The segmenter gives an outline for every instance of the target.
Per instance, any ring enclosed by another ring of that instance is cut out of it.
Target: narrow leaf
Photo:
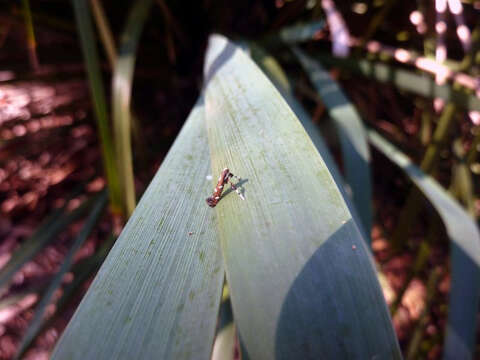
[[[329,73],[317,62],[308,56],[298,48],[294,47],[292,49],[308,75],[310,79],[328,110],[329,114],[336,126],[341,144],[342,155],[345,171],[346,179],[352,190],[354,204],[359,211],[359,215],[368,233],[370,232],[372,224],[372,192],[369,163],[370,161],[370,156],[365,129],[359,114],[338,85],[331,77]]]
[[[90,0],[90,4],[92,9],[95,20],[95,23],[101,39],[105,53],[106,53],[110,66],[113,68],[115,64],[117,55],[116,50],[114,38],[112,33],[110,27],[109,23],[100,0]]]
[[[136,57],[136,52],[142,30],[149,13],[153,0],[141,0],[134,2],[131,10],[124,30],[122,34],[118,58],[114,68],[112,83],[112,102],[114,131],[120,176],[120,183],[124,196],[124,207],[128,216],[130,216],[134,209],[136,204],[134,183],[132,149],[131,142],[131,111],[130,107],[134,68]]]
[[[68,226],[84,214],[91,204],[91,199],[84,202],[81,206],[69,213],[65,213],[66,209],[64,207],[54,212],[39,228],[31,237],[24,241],[20,247],[14,252],[10,260],[0,272],[0,288],[6,286],[13,276],[24,264],[30,260],[49,244],[56,239],[56,236]]]
[[[35,314],[18,348],[15,358],[20,360],[20,358],[31,343],[38,334],[44,320],[43,317],[46,308],[50,303],[55,292],[60,285],[64,275],[70,268],[73,261],[73,257],[90,234],[101,215],[107,201],[107,192],[103,191],[94,201],[94,204],[91,212],[77,237],[76,238],[65,258],[59,270],[55,275],[42,297],[35,310]]]
[[[451,242],[451,286],[449,298],[449,308],[444,355],[444,359],[471,359],[475,346],[476,320],[480,295],[480,234],[475,222],[463,208],[433,179],[412,163],[410,159],[377,133],[371,129],[368,134],[371,144],[402,169],[424,194],[438,212],[444,223]]]
[[[115,162],[114,148],[108,118],[104,87],[99,64],[99,60],[89,7],[87,1],[83,0],[72,0],[77,25],[84,58],[88,75],[90,88],[96,119],[101,141],[104,168],[107,178],[110,197],[113,210],[117,212],[121,211],[121,195],[118,181],[117,166]]]
[[[205,64],[206,118],[213,171],[216,176],[226,166],[243,179],[245,202],[233,193],[224,197],[217,206],[220,235],[235,319],[248,358],[256,359],[357,358],[401,358],[396,338],[368,249],[339,191],[318,152],[294,114],[271,83],[244,53],[223,37],[211,36]]]
[[[206,205],[205,199],[213,189],[206,177],[210,171],[210,165],[204,119],[204,106],[200,101],[192,111],[180,134],[104,263],[65,331],[54,352],[52,359],[208,359],[211,353],[224,273],[220,250],[216,235],[214,211]]]

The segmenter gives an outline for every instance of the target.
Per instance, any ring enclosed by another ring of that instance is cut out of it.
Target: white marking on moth
[[[219,181],[223,178],[221,177],[219,177],[218,180]]]
[[[221,197],[216,196],[218,197],[215,197],[216,201],[217,200]]]
[[[219,188],[222,189],[223,189],[223,185],[220,185]]]
[[[217,192],[218,191],[217,186],[214,191]]]

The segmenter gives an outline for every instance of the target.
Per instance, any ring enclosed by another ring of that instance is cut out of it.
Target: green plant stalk
[[[433,135],[432,141],[426,151],[420,167],[425,173],[429,174],[435,169],[442,147],[446,142],[449,134],[454,123],[454,117],[458,107],[452,103],[448,103],[443,111]],[[414,188],[407,194],[407,199],[403,207],[396,227],[392,239],[392,250],[395,252],[401,248],[411,229],[414,225],[421,208],[421,204],[423,199],[418,188]]]
[[[97,28],[108,59],[111,67],[113,69],[115,65],[117,55],[116,52],[115,42],[112,33],[102,5],[100,0],[90,0],[91,7]]]
[[[114,131],[120,176],[120,183],[124,197],[124,206],[127,216],[131,215],[135,207],[136,202],[135,193],[132,150],[131,141],[131,96],[134,68],[136,56],[135,55],[142,30],[149,13],[153,0],[140,0],[134,4],[131,10],[124,30],[121,37],[119,55],[114,70],[112,84],[112,102]]]
[[[371,38],[375,33],[380,25],[384,22],[394,4],[396,3],[396,0],[387,0],[381,9],[373,18],[368,25],[367,30],[361,40],[360,44],[360,48],[363,48],[364,46]]]
[[[114,70],[117,58],[117,53],[114,40],[108,20],[106,16],[100,0],[90,0],[91,5],[96,25],[106,54],[111,68]],[[140,124],[138,116],[135,113],[132,107],[131,112],[132,127],[131,128],[133,137],[137,151],[140,155],[139,158],[143,160],[146,159],[146,150],[140,129]]]
[[[471,34],[471,44],[472,44],[471,48],[467,54],[464,57],[459,67],[459,71],[463,72],[464,71],[468,71],[474,62],[475,61],[475,57],[480,48],[480,26],[477,25]]]
[[[461,139],[458,139],[454,142],[453,149],[457,159],[457,162],[454,166],[452,172],[452,181],[449,190],[454,196],[459,198],[467,209],[474,219],[476,215],[474,188],[472,178],[466,159],[465,153]]]
[[[477,26],[472,33],[472,47],[462,62],[462,70],[469,69],[472,64],[474,63],[475,59],[480,47],[480,26]],[[480,132],[478,132],[474,139],[472,143],[469,151],[467,155],[466,160],[468,166],[475,162],[478,155],[478,148],[480,144]]]
[[[39,26],[53,28],[57,30],[61,30],[70,33],[76,32],[75,26],[69,21],[55,17],[49,14],[36,11],[31,13],[31,15],[38,27]],[[14,7],[11,12],[11,20],[12,18],[16,21],[20,20],[25,18],[24,9],[21,9]]]
[[[112,140],[110,127],[108,121],[107,109],[105,95],[99,63],[94,34],[87,2],[83,0],[73,0],[73,5],[83,53],[85,59],[94,109],[100,137],[102,153],[103,163],[107,179],[112,211],[119,213],[123,213],[122,197],[119,184],[119,178],[115,156],[115,151]]]
[[[424,268],[426,264],[431,251],[430,247],[427,242],[422,242],[418,251],[412,268],[409,273],[405,282],[397,293],[394,301],[390,307],[391,313],[393,317],[396,313],[402,301],[404,294],[411,282],[418,273]]]
[[[443,85],[437,85],[433,77],[420,75],[413,72],[392,66],[364,59],[354,60],[334,57],[327,53],[319,52],[315,56],[325,64],[350,70],[362,76],[376,80],[383,83],[391,83],[400,89],[430,98],[439,98],[449,102],[453,102],[463,109],[474,110],[480,111],[480,99],[474,95],[470,94],[471,90],[463,88],[457,84],[453,85],[448,83]]]
[[[433,136],[432,143],[428,146],[424,157],[421,163],[421,169],[427,173],[431,173],[435,168],[441,148],[446,141],[448,135],[453,125],[454,116],[458,109],[454,102],[449,102],[445,107],[440,118],[439,122]],[[422,198],[416,188],[411,190],[407,198],[406,204],[402,209],[399,221],[394,234],[392,244],[394,249],[399,249],[403,240],[408,237],[408,232],[415,224],[415,220],[421,208],[420,203]],[[452,189],[459,188],[463,188],[467,191],[465,180],[460,183],[455,183],[455,181],[460,181],[465,179],[465,174],[468,178],[468,174],[459,173],[454,179]],[[459,71],[466,71],[471,65],[473,60],[472,50],[464,57]],[[467,204],[471,213],[475,213],[471,197],[466,199]],[[478,43],[480,35],[480,28],[475,28],[475,43]],[[456,83],[452,85],[454,90],[459,90],[460,86]],[[460,166],[459,172],[466,172]],[[472,49],[476,48],[473,45]]]
[[[422,110],[421,119],[420,140],[422,144],[422,145],[426,146],[431,142],[432,122],[432,113],[426,107],[426,105],[422,100],[421,105]]]
[[[25,26],[27,35],[27,42],[29,54],[30,65],[34,71],[38,70],[39,66],[36,48],[37,46],[35,37],[32,17],[29,0],[22,0],[23,13],[25,22]]]
[[[406,360],[411,360],[418,359],[418,353],[420,346],[420,344],[424,334],[424,330],[428,322],[428,315],[431,309],[432,304],[435,298],[437,284],[440,278],[441,271],[436,267],[430,274],[429,278],[427,282],[427,297],[425,305],[423,310],[413,332],[413,335],[410,341],[407,349],[407,353]]]
[[[469,166],[475,162],[477,158],[479,152],[480,142],[480,131],[479,131],[472,142],[471,146],[468,152],[466,159],[466,161],[468,165]]]
[[[88,237],[99,219],[106,204],[107,200],[107,195],[106,191],[104,191],[94,199],[95,203],[79,234],[76,237],[59,270],[56,274],[43,295],[40,301],[36,307],[33,319],[21,341],[14,359],[20,359],[37,335],[38,335],[43,323],[43,316],[47,306],[51,301],[54,293],[61,284],[64,275],[70,268],[72,264],[74,256]]]
[[[463,154],[463,148],[461,144],[455,147],[459,159],[459,164],[457,165],[453,175],[451,190],[456,193],[456,196],[460,196],[472,216],[476,216],[474,193],[470,170],[470,165],[475,162],[478,154],[478,147],[480,144],[480,132],[474,137],[467,155]],[[480,26],[477,26],[472,33],[472,46],[469,52],[465,56],[461,64],[461,71],[465,71],[469,70],[472,64],[480,46]]]

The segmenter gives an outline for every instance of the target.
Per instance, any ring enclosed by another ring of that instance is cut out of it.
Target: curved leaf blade
[[[289,80],[283,70],[275,59],[267,54],[263,49],[256,45],[251,46],[251,54],[253,59],[280,93],[295,114],[307,133],[320,154],[333,178],[342,194],[354,220],[362,232],[363,237],[368,240],[370,237],[366,232],[356,209],[352,202],[350,197],[345,188],[345,181],[339,169],[318,128],[312,121],[310,116],[304,108],[293,95],[291,86]]]
[[[134,69],[138,44],[142,30],[149,13],[153,0],[140,0],[134,3],[121,38],[121,42],[117,60],[114,69],[112,79],[112,101],[114,132],[118,157],[118,164],[120,176],[120,183],[124,196],[124,207],[128,216],[133,212],[136,203],[134,182],[131,137],[131,111],[130,107],[131,101],[131,94]]]
[[[200,102],[195,106],[181,132],[104,263],[56,347],[52,359],[125,359],[188,359],[193,358],[208,359],[211,352],[224,274],[219,244],[217,239],[214,213],[205,202],[206,194],[211,191],[210,182],[205,180],[210,170],[210,165],[204,121],[204,105]]]
[[[471,359],[475,346],[476,319],[480,295],[480,234],[476,223],[463,208],[431,177],[426,174],[419,168],[413,164],[409,158],[377,133],[371,129],[368,133],[370,143],[404,171],[408,176],[423,193],[437,210],[445,225],[451,241],[451,286],[449,298],[449,311],[447,323],[447,330],[444,353],[444,359]]]
[[[10,281],[12,277],[21,267],[35,256],[48,245],[55,240],[57,235],[61,233],[65,228],[83,215],[88,210],[92,203],[92,199],[88,199],[77,208],[70,212],[66,212],[66,206],[53,212],[28,239],[23,242],[18,249],[16,249],[8,263],[0,270],[0,288],[7,285]],[[77,189],[74,194],[78,191]]]
[[[365,129],[361,119],[358,113],[336,82],[332,79],[330,75],[319,63],[308,56],[297,47],[291,48],[306,72],[328,110],[329,114],[336,126],[340,141],[343,161],[345,168],[346,179],[352,190],[353,200],[363,224],[368,233],[370,233],[372,222],[372,190],[369,164],[370,160],[370,154]]]
[[[107,107],[102,77],[99,63],[99,59],[90,11],[87,1],[81,0],[72,0],[77,27],[78,28],[82,50],[85,61],[87,71],[94,110],[101,141],[103,162],[108,182],[109,194],[111,201],[111,205],[114,211],[120,212],[122,207],[121,201],[120,185],[118,179],[118,171],[114,153],[114,147],[107,112]]]
[[[263,74],[244,53],[221,36],[212,36],[206,56],[206,119],[213,171],[217,175],[226,165],[239,176],[244,178],[245,202],[233,194],[224,197],[217,207],[220,235],[236,323],[249,358],[260,359],[372,357],[376,356],[395,359],[401,358],[397,342],[369,252],[332,177],[305,131],[281,96]]]
[[[35,314],[20,344],[15,357],[16,359],[20,359],[23,354],[27,349],[38,334],[44,321],[43,316],[47,307],[51,301],[54,293],[61,284],[63,277],[67,271],[69,271],[73,261],[73,257],[90,234],[100,217],[107,202],[107,192],[104,191],[94,199],[94,202],[91,212],[85,222],[80,232],[76,237],[59,270],[55,275],[42,297],[35,310]]]

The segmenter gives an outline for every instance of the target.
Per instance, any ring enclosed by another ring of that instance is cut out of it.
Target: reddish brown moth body
[[[228,168],[225,168],[218,179],[217,186],[216,186],[212,195],[206,199],[207,204],[212,208],[216,206],[221,197],[222,192],[225,185],[229,183],[233,190],[236,191],[239,196],[244,199],[243,195],[241,194],[239,190],[230,180],[232,177],[236,177],[230,172]]]

